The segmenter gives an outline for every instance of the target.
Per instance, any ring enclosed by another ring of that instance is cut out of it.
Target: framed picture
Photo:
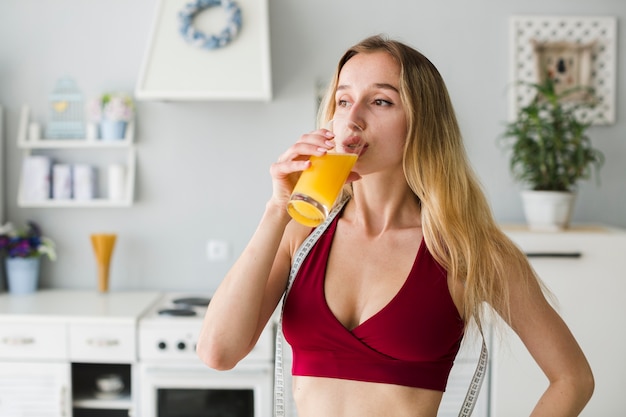
[[[272,99],[268,7],[267,0],[158,0],[157,8],[135,91],[136,98],[140,100],[178,100],[182,101],[205,100],[253,100],[268,101]],[[208,44],[207,38],[220,41]]]
[[[510,92],[509,119],[513,121],[519,109],[534,99],[535,91],[523,83],[535,83],[542,80],[549,70],[558,79],[560,90],[575,85],[593,87],[596,106],[580,115],[582,119],[597,125],[614,123],[616,115],[617,33],[617,19],[613,16],[511,16],[510,21]],[[586,99],[581,95],[575,99]]]
[[[589,89],[591,85],[591,58],[595,42],[582,45],[574,42],[539,42],[533,39],[533,48],[536,68],[537,82],[541,84],[548,78],[553,79],[557,94],[570,90],[578,89],[565,97],[565,101],[585,101],[590,99]]]

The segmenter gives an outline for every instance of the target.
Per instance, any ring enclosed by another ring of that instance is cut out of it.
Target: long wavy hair
[[[484,193],[469,162],[453,107],[443,79],[433,64],[418,51],[402,43],[373,35],[347,50],[339,62],[320,108],[318,119],[322,123],[332,118],[336,107],[334,98],[340,72],[347,61],[357,54],[386,51],[400,64],[400,94],[406,113],[408,131],[404,149],[403,166],[406,181],[420,202],[422,225],[425,243],[433,256],[447,271],[453,280],[463,284],[463,318],[467,324],[473,318],[480,329],[483,325],[483,303],[488,302],[504,319],[509,319],[509,298],[508,284],[509,276],[537,279],[524,254],[497,226]]]

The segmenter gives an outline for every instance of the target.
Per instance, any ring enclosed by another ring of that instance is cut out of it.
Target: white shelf
[[[31,208],[69,208],[73,207],[94,208],[102,208],[129,207],[133,205],[132,201],[128,199],[120,200],[115,200],[115,201],[102,198],[97,198],[89,200],[79,200],[69,199],[65,200],[61,199],[53,199],[38,201],[29,201],[18,197],[18,204],[20,207]]]
[[[74,408],[106,409],[130,409],[132,406],[132,400],[129,392],[125,392],[117,398],[107,399],[99,398],[94,394],[81,393],[74,398],[73,403]]]
[[[94,151],[106,150],[123,151],[127,153],[126,170],[127,168],[126,179],[125,198],[117,200],[111,200],[104,198],[97,198],[89,200],[61,199],[51,199],[34,201],[25,199],[24,194],[22,173],[20,170],[20,177],[17,203],[19,207],[32,208],[69,208],[73,207],[88,208],[103,208],[126,207],[132,206],[134,198],[134,189],[136,166],[136,152],[134,142],[134,133],[135,129],[134,122],[129,122],[124,140],[74,139],[48,139],[28,140],[27,135],[30,113],[30,108],[24,104],[21,113],[17,141],[17,147],[24,150],[24,158],[30,155],[33,150],[49,150]]]
[[[110,141],[79,139],[42,139],[34,141],[26,140],[18,143],[18,147],[25,149],[92,149],[96,148],[101,149],[105,149],[109,148],[114,149],[127,148],[132,146],[133,142],[128,138],[122,139],[124,140]],[[128,128],[132,130],[132,121]]]

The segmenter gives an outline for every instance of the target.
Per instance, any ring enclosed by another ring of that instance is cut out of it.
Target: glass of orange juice
[[[346,119],[335,118],[327,124],[326,129],[331,130],[334,134],[335,147],[322,156],[310,156],[311,164],[301,175],[297,182],[288,202],[287,209],[292,218],[305,226],[316,227],[325,220],[338,197],[345,183],[363,148],[364,143],[361,133],[361,129],[357,124]]]

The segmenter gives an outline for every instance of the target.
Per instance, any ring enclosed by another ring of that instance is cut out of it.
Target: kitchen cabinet
[[[624,274],[626,267],[626,234],[624,230],[598,226],[577,226],[563,232],[553,233],[530,232],[520,227],[504,228],[508,235],[528,254],[533,266],[555,298],[555,307],[567,323],[585,353],[594,373],[595,381],[595,393],[581,415],[589,417],[616,417],[624,415],[623,393],[626,377],[626,337],[622,321],[626,314],[626,304],[622,301],[626,290],[626,280]],[[492,379],[492,416],[528,416],[548,384],[546,379],[515,334],[509,331],[502,340],[494,344]]]
[[[54,290],[42,290],[32,294],[16,296],[9,294],[0,294],[0,417],[59,417],[63,416],[84,417],[104,416],[109,417],[128,417],[136,408],[138,386],[137,377],[137,339],[136,330],[139,317],[161,297],[157,292],[114,292],[102,294],[92,291]],[[104,393],[97,390],[95,381],[104,374],[116,374],[122,379],[124,388],[121,392],[113,394]]]
[[[71,416],[70,379],[69,364],[59,361],[15,361],[15,362],[4,359],[0,363],[0,416],[7,417],[64,417]]]
[[[70,415],[70,367],[67,361],[66,330],[64,325],[58,322],[36,323],[25,323],[19,319],[3,322],[0,326],[0,416],[31,417],[64,417]]]
[[[30,114],[29,106],[23,106],[19,123],[17,145],[22,150],[24,159],[33,154],[42,154],[50,156],[56,161],[65,163],[88,162],[98,168],[99,174],[96,174],[96,179],[100,179],[95,190],[101,191],[105,189],[104,182],[106,171],[103,162],[121,164],[125,166],[126,170],[123,199],[112,199],[108,197],[100,197],[88,200],[60,199],[30,200],[25,197],[23,169],[20,173],[20,180],[17,205],[23,207],[127,207],[133,205],[136,168],[136,151],[134,143],[134,122],[130,122],[126,130],[126,137],[122,140],[54,139],[32,139],[27,136]],[[102,191],[96,194],[104,194]]]

